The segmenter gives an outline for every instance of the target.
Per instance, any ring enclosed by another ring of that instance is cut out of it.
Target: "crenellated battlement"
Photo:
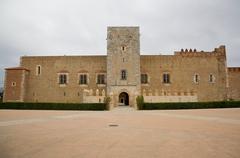
[[[226,53],[225,46],[223,45],[218,48],[215,48],[213,51],[209,52],[203,51],[199,51],[196,49],[182,49],[179,51],[175,51],[175,53],[174,54],[179,56],[190,57],[202,57],[215,56],[222,57],[226,58]]]
[[[240,67],[228,67],[228,72],[240,72]]]

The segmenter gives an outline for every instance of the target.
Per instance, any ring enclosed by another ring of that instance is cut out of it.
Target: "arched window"
[[[14,87],[16,86],[16,82],[12,82],[11,86]]]
[[[126,46],[121,46],[121,49],[123,52],[126,51]]]
[[[127,71],[125,70],[121,70],[121,80],[126,80],[127,78]]]

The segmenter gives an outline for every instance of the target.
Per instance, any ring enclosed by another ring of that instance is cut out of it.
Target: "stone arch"
[[[129,94],[126,92],[121,92],[119,95],[119,101],[117,101],[121,104],[119,105],[129,105]]]

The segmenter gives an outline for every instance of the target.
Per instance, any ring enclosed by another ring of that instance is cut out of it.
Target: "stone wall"
[[[69,102],[76,103],[83,102],[83,90],[86,89],[90,90],[91,89],[95,91],[97,88],[100,92],[104,89],[106,92],[106,85],[98,85],[96,81],[96,75],[99,73],[106,73],[106,56],[66,56],[32,57],[25,56],[21,58],[21,66],[26,68],[30,70],[26,97],[25,102]],[[79,73],[88,73],[88,85],[79,85]],[[68,79],[67,84],[63,86],[59,84],[58,73],[65,73],[68,75]],[[39,75],[36,74],[37,68],[40,64],[41,68],[41,74]]]
[[[16,67],[12,68],[7,68],[5,72],[5,77],[4,90],[5,88],[3,99],[4,102],[21,102],[25,101],[26,96],[26,92],[29,75],[29,70],[25,68],[21,67]]]
[[[134,71],[136,74],[132,73],[128,76],[130,80],[125,83],[121,83],[124,81],[114,82],[120,78],[120,73],[116,73],[122,68],[121,63],[119,63],[119,68],[115,69],[112,74],[109,72],[113,71],[113,67],[117,66],[117,62],[112,62],[109,67],[108,80],[108,85],[111,91],[107,93],[107,85],[100,85],[96,84],[96,78],[98,73],[107,73],[107,66],[106,56],[73,56],[39,57],[31,57],[25,56],[21,58],[21,66],[29,72],[27,77],[24,80],[24,85],[22,92],[20,86],[14,87],[9,86],[13,79],[17,80],[17,85],[22,82],[23,71],[17,70],[6,71],[6,76],[7,80],[5,84],[6,96],[11,96],[11,100],[31,102],[87,102],[91,100],[98,101],[103,97],[94,95],[86,96],[84,101],[84,90],[100,91],[104,90],[107,95],[111,97],[114,105],[118,104],[118,97],[121,92],[127,92],[129,95],[129,100],[131,105],[135,104],[135,99],[139,92],[138,86],[140,75]],[[175,52],[175,55],[141,55],[140,60],[141,66],[139,66],[142,74],[148,74],[148,84],[141,84],[141,94],[147,96],[160,96],[149,100],[159,100],[155,98],[161,98],[160,100],[170,101],[168,96],[186,96],[185,93],[194,93],[198,101],[218,101],[227,99],[227,90],[226,63],[225,48],[222,46],[211,52],[185,51]],[[239,76],[238,69],[229,69],[228,75],[229,77],[229,97],[235,99],[239,99],[239,86],[238,82]],[[60,86],[58,82],[58,73],[68,73],[68,83],[64,86]],[[79,73],[87,73],[89,82],[87,85],[79,85]],[[165,72],[170,73],[170,84],[164,84],[162,77]],[[126,64],[126,70],[136,69],[136,63],[133,63],[134,66]],[[193,82],[194,74],[199,74],[199,83]],[[37,76],[37,66],[41,66],[41,74]],[[211,73],[214,77],[214,82],[209,82],[209,76]],[[129,81],[133,81],[135,77],[135,83]],[[120,58],[114,58],[115,61]]]
[[[118,106],[119,102],[119,97],[120,93],[125,92],[129,95],[129,102],[130,106],[136,106],[135,99],[136,95],[140,94],[140,46],[139,31],[139,27],[108,27],[107,44],[107,94],[111,97],[112,103],[111,101],[111,106]],[[121,70],[126,70],[127,76],[125,80],[121,79]]]
[[[177,90],[171,91],[164,91],[163,89],[160,91],[159,92],[156,88],[155,91],[150,91],[152,90],[146,91],[144,88],[142,93],[144,97],[144,101],[147,102],[155,103],[158,102],[198,102],[198,97],[196,92],[194,91],[175,91]]]
[[[198,102],[197,96],[144,96],[144,101],[149,103],[153,103],[168,102]]]
[[[228,98],[231,100],[240,100],[240,67],[230,67],[232,68],[228,68],[228,75],[229,87],[229,91]]]
[[[103,88],[101,92],[100,93],[99,89],[97,89],[94,91],[91,89],[84,89],[83,92],[83,103],[104,103],[104,100],[106,96],[106,93],[104,89]]]
[[[174,55],[140,55],[140,38],[139,27],[108,27],[107,34],[107,56],[37,56],[33,57],[29,56],[21,56],[20,69],[6,69],[5,85],[5,100],[32,102],[69,102],[73,103],[90,102],[98,102],[103,100],[106,95],[112,98],[111,106],[117,106],[119,102],[119,94],[123,92],[127,93],[129,97],[129,104],[132,106],[136,105],[136,96],[141,94],[146,96],[146,101],[150,101],[154,102],[159,101],[169,102],[176,101],[219,101],[229,99],[240,99],[239,74],[239,68],[229,68],[227,71],[226,62],[226,54],[225,45],[208,52],[198,51],[195,49],[184,49],[176,51]],[[106,74],[106,84],[97,84],[97,74]],[[79,84],[79,74],[87,74],[88,77],[86,85]],[[59,74],[67,74],[67,84],[59,84]],[[166,72],[170,75],[170,83],[163,83],[163,76]],[[148,83],[141,84],[141,74],[147,74],[148,78]],[[121,79],[121,70],[126,70],[127,75],[127,79]],[[16,80],[16,86],[10,86]],[[197,75],[198,82],[194,81]],[[104,96],[100,93],[104,91]]]
[[[202,52],[192,51],[175,52],[175,55],[141,55],[140,60],[141,64],[140,69],[142,74],[148,74],[148,84],[141,84],[141,94],[148,96],[176,96],[186,96],[182,94],[190,92],[196,94],[198,101],[214,101],[225,100],[227,91],[226,86],[227,79],[226,75],[225,58],[225,47],[220,47],[211,52]],[[27,91],[21,99],[27,102],[86,102],[83,98],[83,89],[96,91],[97,89],[100,91],[104,90],[107,95],[107,85],[100,85],[96,84],[96,75],[99,73],[107,73],[106,66],[107,65],[106,56],[67,56],[45,57],[29,57],[25,56],[21,58],[21,66],[30,71],[26,81],[23,91]],[[137,76],[135,83],[131,82],[127,80],[125,84],[119,81],[115,86],[114,78],[119,79],[121,74],[116,72],[121,70],[121,63],[119,68],[115,70],[113,74],[110,74],[113,66],[117,66],[117,62],[111,62],[115,64],[109,67],[110,70],[108,74],[108,86],[112,88],[108,95],[112,97],[113,104],[117,105],[118,101],[118,97],[121,92],[128,92],[131,104],[135,104],[135,98],[139,93],[138,85],[140,78],[138,73],[129,75],[129,79],[133,80],[133,78]],[[232,98],[238,98],[239,94],[238,82],[238,71],[229,70],[229,81],[230,87],[229,91]],[[13,93],[12,88],[7,83],[12,81],[12,78],[21,79],[21,71],[7,71],[8,82],[5,84],[7,90],[6,95],[10,96],[9,92]],[[68,84],[64,86],[60,86],[58,82],[58,73],[68,73]],[[88,73],[89,82],[88,85],[79,85],[79,73]],[[165,72],[170,73],[170,84],[164,84],[162,77]],[[20,90],[15,88],[17,98],[11,98],[14,100],[20,100]],[[199,75],[199,83],[194,83],[193,78],[195,73]],[[209,79],[210,74],[214,75],[214,82],[210,84]],[[41,75],[36,74],[37,66],[41,66]],[[130,64],[126,69],[130,70],[136,68]],[[94,100],[100,100],[96,96]],[[152,95],[152,94],[157,93],[159,94]]]
[[[176,92],[180,96],[178,93],[186,93],[190,91],[196,93],[198,101],[216,101],[225,100],[227,97],[226,83],[227,85],[226,76],[226,60],[225,47],[221,45],[220,47],[211,52],[207,52],[188,50],[183,50],[179,52],[175,52],[175,55],[141,55],[141,74],[148,74],[149,83],[141,85],[142,93],[143,94],[145,90],[147,93],[151,93],[155,91],[162,92]],[[166,72],[170,74],[170,84],[163,84],[163,73],[167,73]],[[194,77],[195,73],[199,75],[199,82],[197,83],[194,82]],[[214,77],[214,82],[209,82],[209,76],[211,73]]]

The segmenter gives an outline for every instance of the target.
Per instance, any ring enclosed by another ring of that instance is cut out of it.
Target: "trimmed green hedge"
[[[0,109],[15,109],[32,110],[95,110],[93,111],[102,110],[106,110],[107,108],[106,104],[104,103],[25,103],[13,102],[11,102],[6,103],[0,103]]]
[[[195,102],[177,103],[144,103],[141,110],[153,110],[170,109],[200,109],[217,108],[235,108],[240,107],[240,101],[224,101],[220,102]]]
[[[142,109],[143,107],[144,101],[144,97],[142,96],[137,96],[136,100],[138,109]]]

